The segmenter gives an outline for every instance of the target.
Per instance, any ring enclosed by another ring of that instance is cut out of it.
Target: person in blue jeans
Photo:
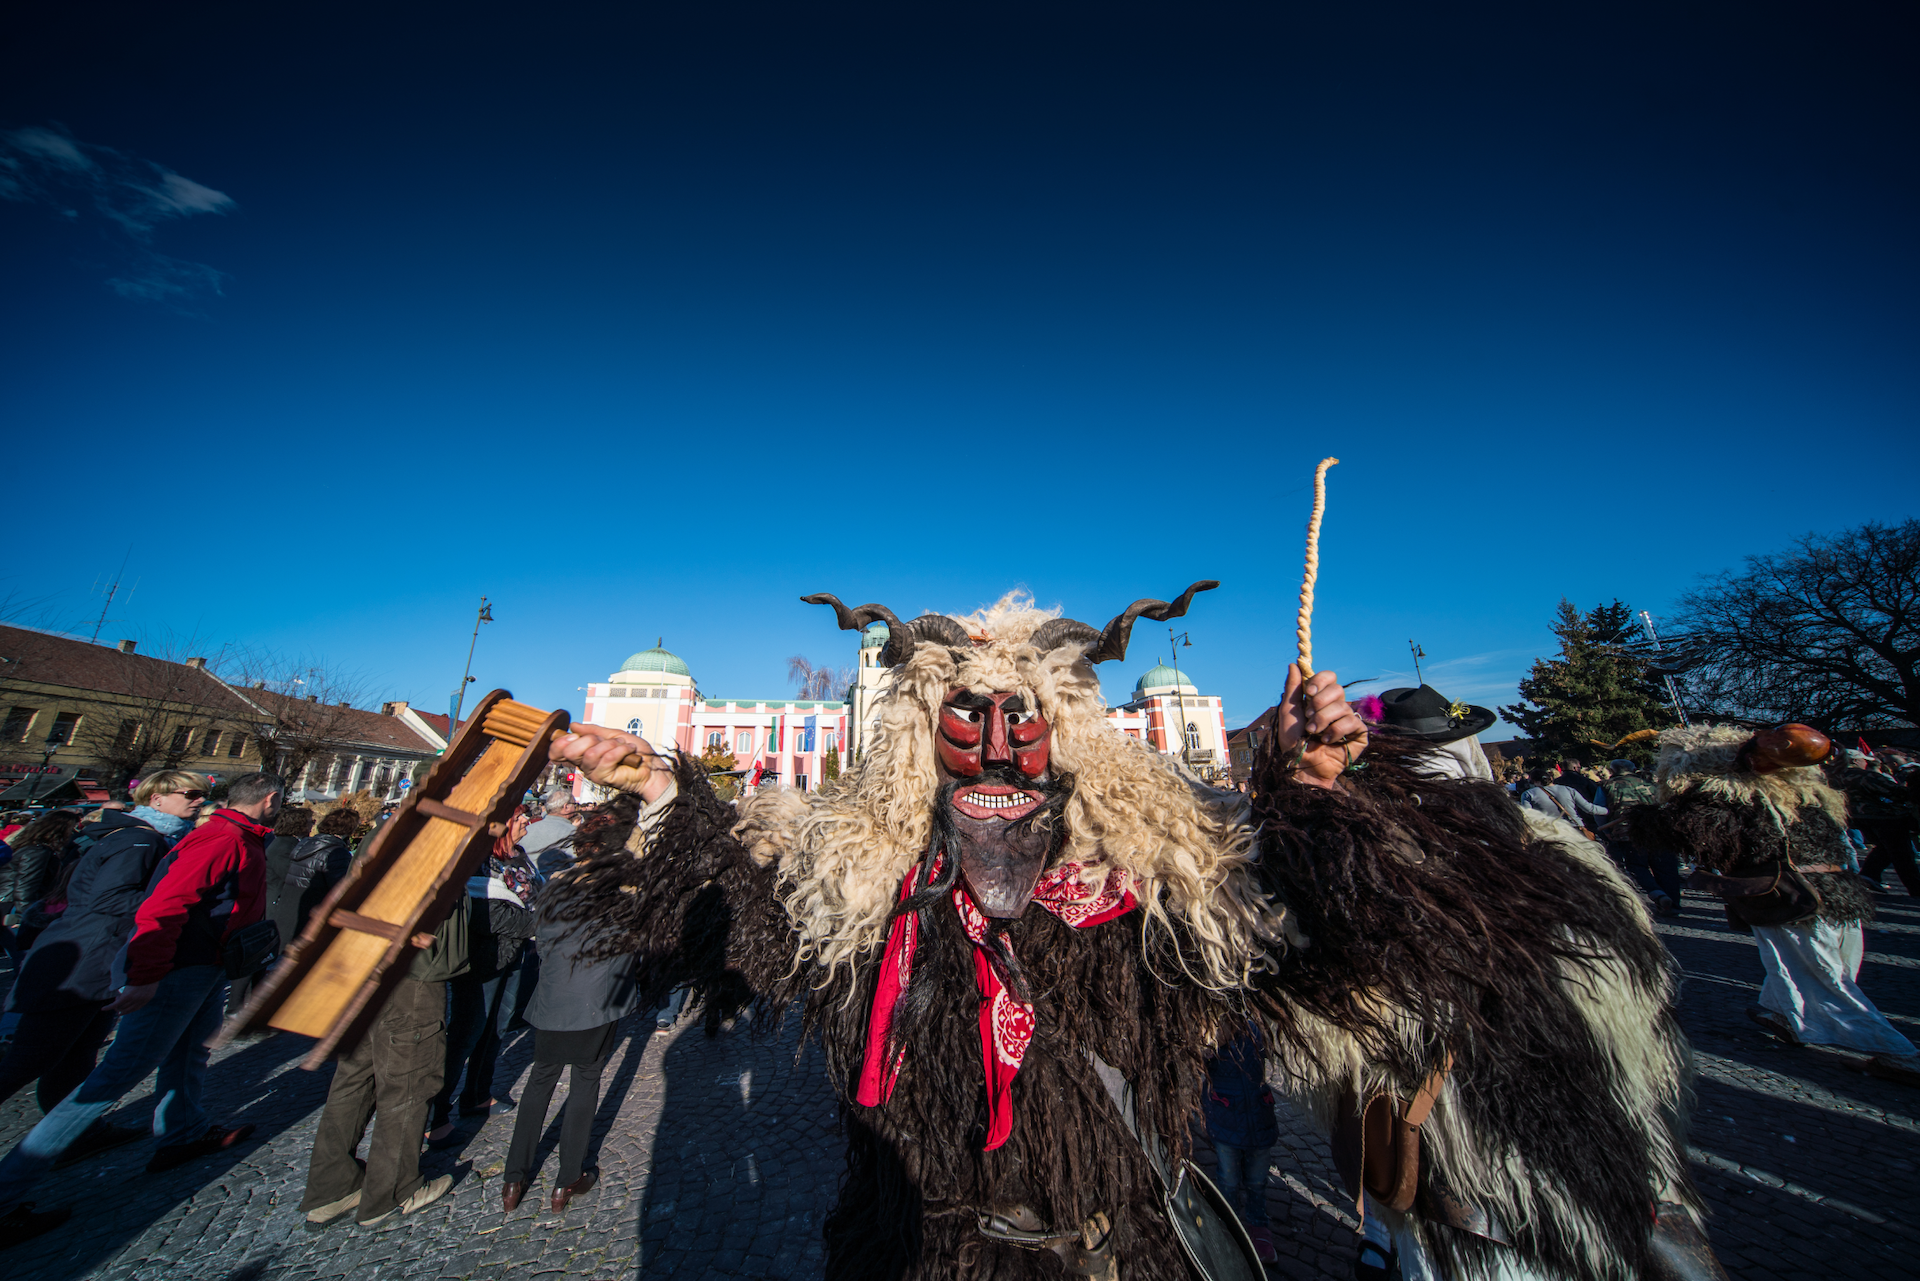
[[[71,1211],[38,1212],[24,1199],[44,1172],[126,1094],[157,1070],[153,1133],[160,1143],[146,1169],[157,1173],[233,1146],[251,1135],[252,1125],[229,1127],[212,1122],[200,1105],[209,1053],[207,1042],[220,1026],[227,990],[225,944],[240,930],[263,918],[265,910],[265,842],[279,809],[285,783],[274,775],[254,772],[231,785],[227,804],[203,825],[180,838],[159,865],[124,950],[124,980],[106,1012],[122,1015],[115,1041],[92,1073],[36,1125],[0,1163],[0,1249],[57,1227]]]
[[[1220,1188],[1241,1218],[1262,1262],[1275,1262],[1278,1257],[1270,1231],[1266,1201],[1270,1152],[1279,1137],[1274,1095],[1265,1078],[1265,1041],[1256,1021],[1249,1019],[1240,1035],[1208,1061],[1209,1084],[1201,1107],[1217,1158]]]

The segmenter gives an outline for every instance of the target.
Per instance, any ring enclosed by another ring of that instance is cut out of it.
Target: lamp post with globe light
[[[1181,755],[1183,762],[1191,766],[1191,742],[1184,704],[1184,682],[1178,671],[1178,649],[1184,641],[1185,647],[1191,647],[1190,635],[1186,632],[1176,633],[1169,627],[1170,643],[1175,681],[1176,698],[1179,709],[1179,732],[1182,744]]]

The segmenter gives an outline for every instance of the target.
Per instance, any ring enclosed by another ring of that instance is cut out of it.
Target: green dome
[[[656,644],[656,647],[638,652],[630,656],[619,668],[619,672],[659,672],[690,678],[689,667],[677,656]]]
[[[870,629],[862,633],[860,649],[877,648],[884,647],[890,638],[890,627],[883,622],[874,624]]]
[[[1165,688],[1178,686],[1189,692],[1197,692],[1196,688],[1190,680],[1177,672],[1171,667],[1164,664],[1157,664],[1141,676],[1135,686],[1136,694],[1150,689]]]

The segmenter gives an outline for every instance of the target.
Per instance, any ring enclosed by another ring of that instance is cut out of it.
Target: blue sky
[[[1311,467],[1333,454],[1315,653],[1344,676],[1411,684],[1407,640],[1424,645],[1432,683],[1471,702],[1509,702],[1561,596],[1662,610],[1699,577],[1808,532],[1912,516],[1920,402],[1914,88],[1892,7],[1667,6],[1551,16],[1539,8],[914,5],[911,14],[790,6],[276,6],[76,4],[11,15],[0,54],[0,397],[14,549],[0,592],[38,603],[27,619],[69,628],[99,612],[88,588],[122,563],[140,586],[109,637],[276,649],[360,673],[368,694],[440,709],[458,679],[478,597],[495,601],[474,674],[537,704],[578,706],[576,689],[662,635],[714,696],[780,696],[789,654],[850,663],[853,646],[803,594],[963,611],[1018,585],[1096,626],[1131,600],[1220,578],[1189,615],[1181,665],[1240,723],[1277,697],[1289,658]],[[1165,646],[1165,628],[1142,624],[1131,659],[1103,670],[1114,701]]]

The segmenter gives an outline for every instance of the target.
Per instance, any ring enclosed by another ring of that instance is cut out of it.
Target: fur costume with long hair
[[[1677,854],[1708,870],[1729,875],[1749,875],[1783,859],[1796,867],[1848,865],[1847,797],[1829,784],[1819,766],[1799,766],[1756,775],[1741,766],[1741,753],[1754,731],[1736,726],[1711,725],[1662,731],[1655,771],[1661,803],[1634,808],[1629,817],[1635,841],[1651,851]],[[1820,909],[1795,925],[1823,918],[1837,925],[1868,922],[1873,916],[1872,899],[1863,882],[1850,872],[1802,874],[1819,894]]]
[[[1177,1159],[1185,1154],[1209,1056],[1253,1009],[1264,1015],[1290,1081],[1330,1122],[1343,1090],[1417,1081],[1450,1049],[1456,1065],[1428,1128],[1430,1150],[1450,1189],[1497,1214],[1511,1248],[1435,1225],[1429,1235],[1463,1278],[1487,1275],[1504,1249],[1547,1278],[1628,1278],[1645,1269],[1649,1206],[1658,1195],[1692,1202],[1676,1130],[1685,1049],[1670,1017],[1671,974],[1638,902],[1598,850],[1552,849],[1535,840],[1497,789],[1418,778],[1383,749],[1341,794],[1290,783],[1269,759],[1256,802],[1204,787],[1176,763],[1109,726],[1085,645],[1035,647],[1034,631],[1054,616],[1015,594],[962,620],[973,649],[921,644],[894,671],[870,750],[844,778],[812,794],[768,790],[733,809],[713,798],[695,761],[679,760],[675,790],[641,814],[624,849],[602,848],[567,885],[566,915],[600,922],[602,950],[639,952],[656,993],[689,979],[712,1010],[755,1000],[771,1015],[797,1002],[828,1057],[848,1139],[848,1171],[827,1228],[829,1277],[1059,1277],[1060,1259],[984,1238],[977,1215],[1017,1207],[1068,1233],[1104,1213],[1124,1278],[1174,1278],[1186,1270],[1148,1163],[1095,1072],[1096,1057],[1131,1083],[1139,1125]],[[1012,1137],[988,1152],[973,945],[950,906],[906,904],[924,922],[891,1035],[904,1063],[889,1101],[869,1108],[853,1101],[885,944],[908,876],[928,874],[939,846],[936,716],[951,689],[1027,695],[1052,724],[1051,769],[1067,788],[1047,814],[1054,866],[1073,861],[1094,884],[1116,869],[1128,872],[1140,909],[1081,930],[1031,907],[1004,930],[1037,1026],[1013,1088]]]
[[[1290,785],[1271,749],[1256,760],[1254,813],[1261,826],[1260,879],[1285,904],[1304,942],[1254,984],[1291,1088],[1332,1129],[1345,1109],[1384,1089],[1406,1098],[1451,1055],[1452,1069],[1422,1136],[1421,1194],[1411,1226],[1456,1277],[1492,1276],[1510,1248],[1531,1274],[1548,1277],[1654,1276],[1649,1259],[1648,1205],[1659,1199],[1700,1210],[1686,1171],[1684,1128],[1689,1052],[1673,1016],[1674,972],[1641,902],[1600,848],[1560,822],[1534,826],[1495,783],[1437,777],[1421,768],[1428,747],[1380,735],[1342,793]],[[1445,1193],[1491,1213],[1511,1245],[1462,1229],[1434,1211]]]

